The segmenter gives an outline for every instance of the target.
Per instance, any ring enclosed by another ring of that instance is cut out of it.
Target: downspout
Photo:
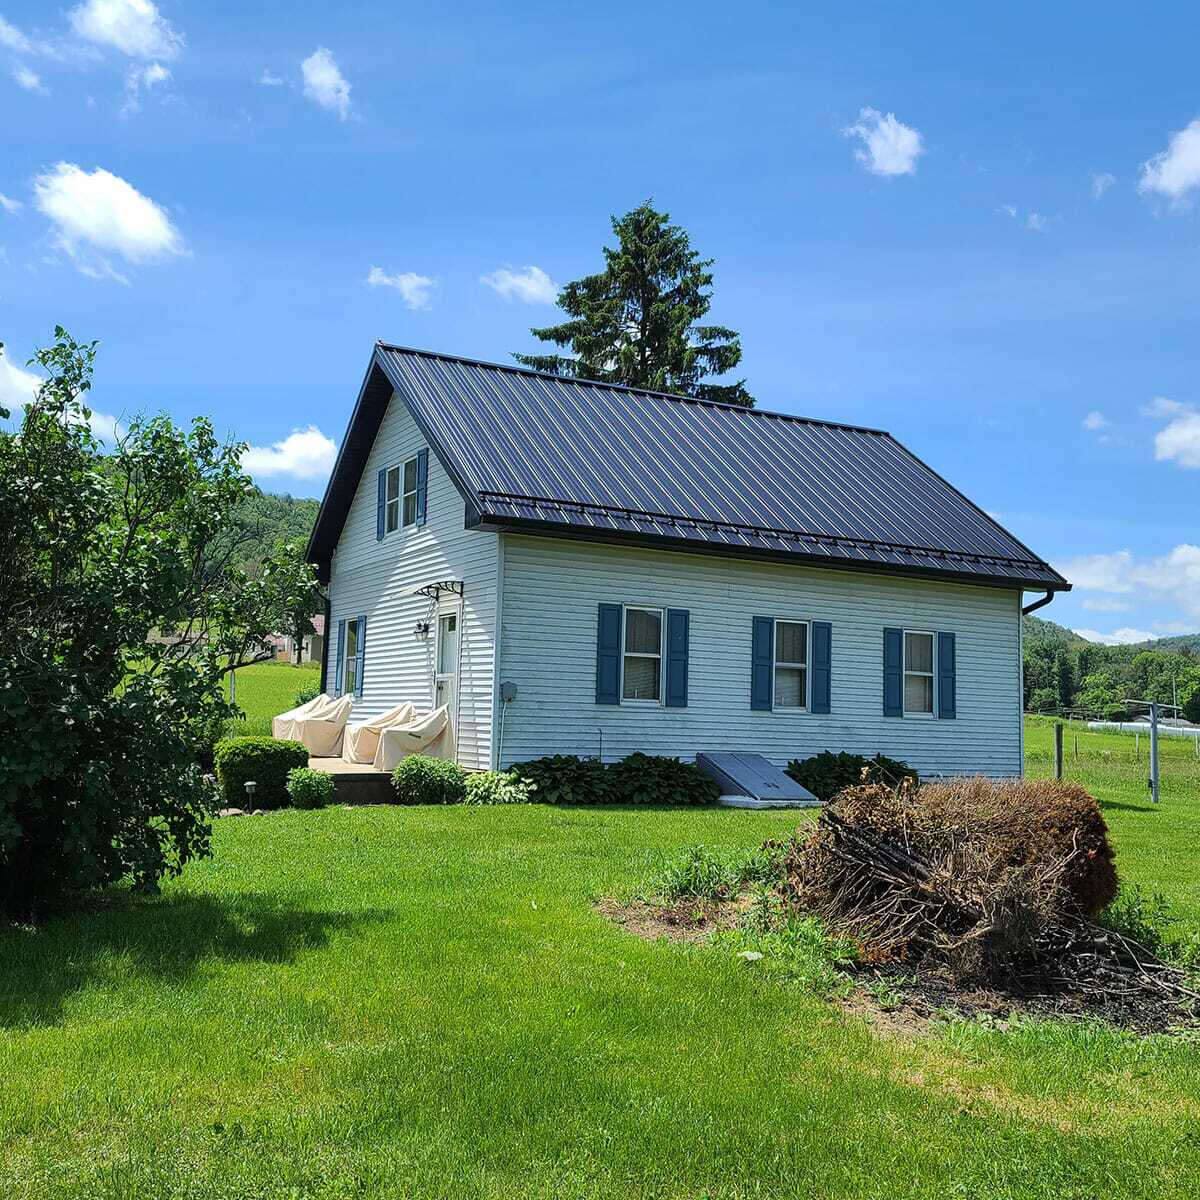
[[[1054,597],[1054,591],[1048,589],[1044,596],[1032,603],[1022,608],[1022,615],[1027,616],[1039,609],[1050,603]]]

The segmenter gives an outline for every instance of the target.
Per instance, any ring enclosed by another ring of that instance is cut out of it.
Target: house
[[[926,773],[1020,774],[1023,762],[1021,617],[1024,591],[1044,592],[1031,611],[1071,584],[885,432],[570,379],[377,343],[312,534],[308,553],[329,589],[324,689],[356,695],[355,717],[371,717],[403,701],[450,709],[461,764],[482,770],[552,753],[621,757],[635,750],[690,758],[703,749],[757,751],[779,764],[826,749],[899,756]]]
[[[275,633],[268,636],[267,641],[277,661],[299,664],[306,662],[322,662],[324,657],[325,614],[316,614],[311,619],[314,632],[306,636],[298,642],[292,634]]]

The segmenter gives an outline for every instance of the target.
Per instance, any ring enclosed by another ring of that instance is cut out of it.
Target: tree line
[[[1025,618],[1024,651],[1024,705],[1027,712],[1054,714],[1076,713],[1098,719],[1120,719],[1134,715],[1127,701],[1135,700],[1182,706],[1184,718],[1200,723],[1200,638],[1178,638],[1156,646],[1100,645],[1086,641],[1062,626],[1033,617]]]

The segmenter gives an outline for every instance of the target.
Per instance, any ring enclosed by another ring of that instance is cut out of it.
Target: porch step
[[[310,758],[309,767],[333,776],[335,784],[334,803],[345,804],[391,804],[396,802],[396,795],[389,774],[365,764],[349,764],[338,758]]]
[[[700,752],[696,758],[697,767],[716,782],[721,790],[720,804],[732,807],[759,808],[792,808],[816,806],[821,803],[814,795],[783,772],[762,755],[751,753],[729,751],[725,752]]]

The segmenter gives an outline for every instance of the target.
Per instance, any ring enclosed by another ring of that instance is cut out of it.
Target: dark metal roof
[[[953,577],[977,582],[1064,590],[1070,586],[1063,577],[884,431],[561,377],[382,344],[377,345],[310,543],[312,561],[327,565],[392,389],[400,396],[466,500],[468,524],[491,528],[546,532],[611,541],[631,540],[734,555],[773,557],[825,565]]]

